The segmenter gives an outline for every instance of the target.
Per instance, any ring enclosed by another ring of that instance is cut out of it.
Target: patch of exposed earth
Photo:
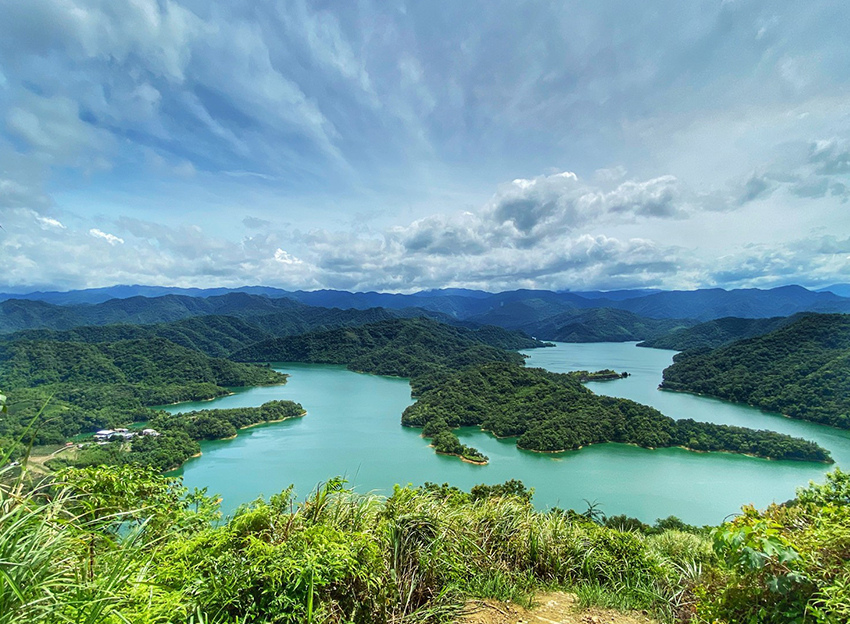
[[[489,600],[474,600],[467,603],[457,624],[657,624],[656,621],[640,613],[625,614],[614,610],[595,608],[579,608],[574,595],[562,592],[551,592],[537,595],[534,608],[528,610],[515,604]]]

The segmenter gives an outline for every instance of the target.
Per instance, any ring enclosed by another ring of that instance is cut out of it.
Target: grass
[[[133,467],[68,470],[64,482],[47,483],[29,492],[0,489],[0,624],[17,622],[90,624],[121,621],[222,623],[238,622],[299,623],[406,623],[451,621],[467,599],[496,599],[531,608],[535,593],[561,588],[577,593],[580,605],[649,610],[670,618],[672,601],[683,592],[680,570],[703,545],[700,538],[685,533],[654,537],[609,529],[573,513],[536,511],[525,497],[493,496],[474,500],[467,495],[440,496],[425,489],[398,488],[390,498],[355,495],[334,479],[298,505],[289,491],[244,507],[225,523],[215,522],[210,499],[187,495],[177,483]]]

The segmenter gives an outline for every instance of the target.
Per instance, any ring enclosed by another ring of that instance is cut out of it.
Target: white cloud
[[[50,217],[36,216],[37,221],[41,223],[43,226],[62,229],[66,229],[66,226],[56,219]]]
[[[109,233],[104,232],[97,228],[93,228],[89,230],[89,234],[94,237],[102,239],[106,241],[111,245],[124,244],[124,239]]]
[[[274,259],[278,262],[282,264],[289,265],[296,265],[303,264],[303,261],[280,248],[277,248],[274,254]]]

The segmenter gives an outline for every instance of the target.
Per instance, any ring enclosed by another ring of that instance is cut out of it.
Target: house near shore
[[[115,429],[105,429],[97,431],[93,436],[96,441],[103,442],[122,439],[125,440],[130,440],[138,435],[156,437],[160,435],[160,433],[154,429],[148,428],[142,430],[141,432],[131,431],[125,428],[117,428]]]
[[[97,431],[94,435],[94,439],[100,441],[104,441],[110,439],[115,432],[114,430],[110,429],[104,429]]]

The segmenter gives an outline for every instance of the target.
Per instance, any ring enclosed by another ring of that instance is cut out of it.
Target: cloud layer
[[[403,290],[446,286],[575,288],[739,286],[850,281],[847,244],[836,232],[850,231],[850,59],[843,25],[850,17],[846,2],[829,1],[810,6],[762,0],[689,4],[668,0],[654,10],[623,0],[591,6],[567,4],[361,2],[355,3],[153,0],[123,3],[104,0],[0,1],[0,256],[4,269],[0,289],[67,288],[129,282],[206,286],[264,283],[286,287]]]

